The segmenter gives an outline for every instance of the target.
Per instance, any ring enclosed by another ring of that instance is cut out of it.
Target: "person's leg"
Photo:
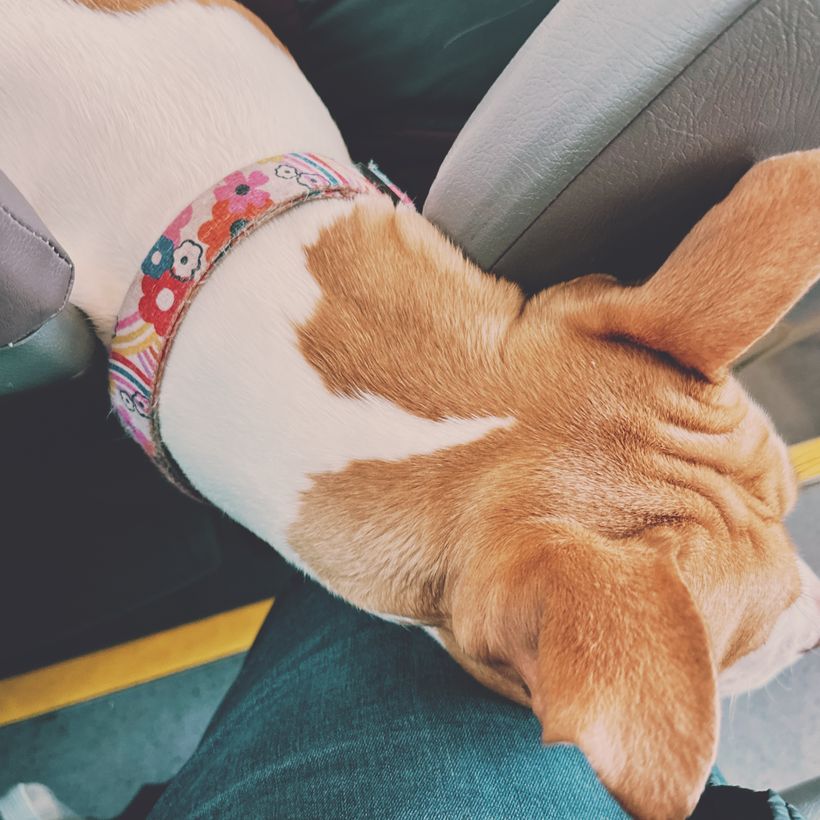
[[[298,582],[278,599],[237,680],[221,706],[195,754],[170,785],[151,816],[176,820],[191,817],[239,818],[594,818],[602,820],[627,817],[597,780],[582,754],[570,745],[542,747],[538,722],[526,709],[500,699],[472,680],[423,631],[391,625],[355,610],[312,583]]]

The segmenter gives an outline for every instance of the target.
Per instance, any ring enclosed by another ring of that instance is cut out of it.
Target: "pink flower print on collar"
[[[269,182],[269,177],[259,170],[255,169],[246,174],[242,171],[234,172],[226,177],[223,185],[216,187],[214,194],[217,201],[228,201],[228,211],[233,214],[240,214],[245,212],[249,205],[259,208],[267,205],[270,201],[270,195],[259,187]]]

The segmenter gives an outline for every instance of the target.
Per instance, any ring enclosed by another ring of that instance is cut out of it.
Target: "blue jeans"
[[[312,583],[297,579],[279,596],[241,672],[212,721],[197,751],[169,786],[150,816],[157,820],[191,818],[301,818],[448,818],[533,818],[619,820],[627,816],[603,788],[581,752],[572,745],[541,746],[538,722],[529,711],[489,692],[464,673],[437,644],[419,630],[391,625],[351,608]]]

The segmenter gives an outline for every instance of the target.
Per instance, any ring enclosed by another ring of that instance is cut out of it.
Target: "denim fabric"
[[[626,816],[602,787],[579,750],[571,745],[541,746],[537,721],[529,712],[490,693],[466,675],[428,636],[419,631],[389,624],[355,610],[313,584],[297,581],[275,604],[240,675],[215,716],[198,750],[170,785],[151,816],[157,820],[191,818],[429,818],[588,818],[620,820]]]
[[[570,744],[541,746],[539,724],[529,711],[497,697],[470,678],[423,632],[386,623],[350,607],[314,584],[295,577],[277,599],[238,678],[215,715],[197,751],[170,784],[149,817],[159,820],[194,818],[265,820],[269,818],[336,818],[416,820],[438,819],[539,818],[546,820],[622,820],[627,817],[602,786],[580,751]],[[753,792],[728,785],[716,768],[693,816],[697,820],[753,819],[800,820],[800,815],[772,792]]]

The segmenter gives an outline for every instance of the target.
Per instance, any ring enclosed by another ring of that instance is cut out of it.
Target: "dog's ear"
[[[548,568],[552,578],[539,639],[537,660],[530,670],[533,710],[542,722],[544,742],[570,741],[580,747],[603,782],[632,815],[651,818],[686,817],[693,811],[715,758],[718,730],[718,703],[715,672],[705,628],[672,560],[647,555],[626,559],[612,550],[589,546],[570,561],[567,554]]]
[[[609,543],[587,533],[551,533],[546,544],[542,536],[525,539],[504,563],[484,562],[495,567],[482,584],[472,585],[463,602],[470,614],[453,622],[457,639],[468,629],[474,645],[459,643],[474,657],[484,655],[495,678],[477,674],[480,680],[510,696],[507,669],[515,669],[529,691],[532,707],[542,725],[544,743],[569,742],[580,747],[603,783],[629,813],[641,818],[683,818],[693,811],[715,758],[719,720],[716,676],[706,629],[672,559],[638,544]],[[464,664],[475,675],[475,666]]]
[[[792,153],[767,160],[751,168],[723,201],[711,209],[686,237],[654,276],[642,286],[620,290],[619,304],[610,306],[618,331],[664,353],[711,379],[718,379],[739,356],[773,326],[820,276],[820,150]]]

